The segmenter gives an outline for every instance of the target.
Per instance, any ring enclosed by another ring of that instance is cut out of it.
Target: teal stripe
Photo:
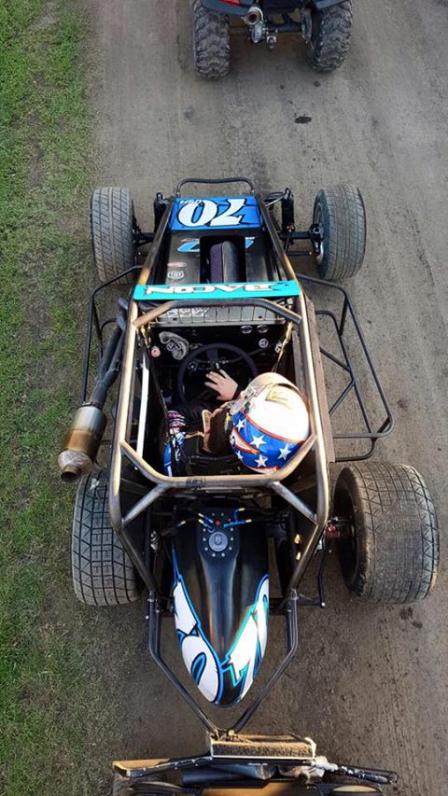
[[[227,283],[180,285],[137,285],[134,289],[133,297],[137,301],[158,301],[199,299],[200,300],[223,300],[260,298],[260,297],[276,299],[280,298],[297,297],[302,293],[299,283],[293,279],[284,281],[251,283]]]

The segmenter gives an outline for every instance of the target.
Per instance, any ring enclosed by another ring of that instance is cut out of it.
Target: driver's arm
[[[218,399],[224,402],[229,401],[237,397],[239,390],[238,383],[234,380],[223,370],[211,371],[207,376],[205,386],[216,392]]]

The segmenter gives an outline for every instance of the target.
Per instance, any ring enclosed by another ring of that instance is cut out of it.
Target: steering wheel
[[[243,362],[248,376],[248,382],[259,373],[252,357],[239,347],[224,343],[213,343],[200,346],[189,353],[182,362],[177,376],[177,392],[182,403],[188,404],[191,399],[187,394],[187,386],[188,376],[203,372],[204,375],[212,370],[226,369],[229,364],[234,365],[239,362]],[[217,399],[216,393],[209,388],[204,388],[195,400],[204,400]],[[230,360],[228,354],[234,355]],[[225,352],[224,357],[221,352]]]

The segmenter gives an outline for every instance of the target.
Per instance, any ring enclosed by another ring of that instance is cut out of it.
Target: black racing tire
[[[135,792],[131,785],[129,778],[124,777],[117,773],[114,773],[113,782],[112,792],[112,796],[131,796]]]
[[[91,227],[91,236],[94,260],[98,279],[103,283],[118,276],[133,266],[135,262],[135,253],[133,231],[133,220],[134,216],[133,205],[128,188],[112,187],[102,187],[94,190],[91,197],[90,215]],[[132,273],[122,277],[118,282],[131,284],[135,279]]]
[[[350,45],[352,28],[352,0],[345,0],[345,2],[320,10],[311,10],[311,27],[310,36],[306,46],[306,59],[313,69],[322,72],[330,72],[341,66],[344,61]]]
[[[72,533],[72,576],[75,595],[83,603],[90,606],[111,606],[132,603],[138,599],[140,582],[131,560],[124,550],[111,525],[108,507],[108,492],[109,478],[106,472],[102,471],[97,474],[91,474],[82,478],[79,484],[75,500]]]
[[[230,69],[230,21],[227,15],[209,11],[202,4],[202,0],[191,0],[193,19],[193,53],[195,70],[201,77],[212,80],[220,79],[226,76]]]
[[[316,262],[320,278],[330,281],[338,281],[352,277],[359,271],[363,263],[366,249],[367,227],[365,207],[361,193],[358,188],[348,184],[342,184],[319,191],[315,199],[313,211],[313,224],[321,227],[322,235],[321,250]]]
[[[377,603],[402,604],[424,599],[432,589],[436,580],[439,556],[439,534],[436,514],[431,497],[422,477],[413,467],[385,463],[366,462],[344,466],[336,482],[334,498],[334,515],[344,522],[338,542],[338,550],[343,576],[348,589],[365,601]]]

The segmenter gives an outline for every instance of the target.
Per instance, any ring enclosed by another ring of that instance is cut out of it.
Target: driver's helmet
[[[249,469],[268,475],[279,469],[295,455],[303,442],[308,438],[310,431],[309,414],[305,403],[298,389],[285,377],[275,373],[265,373],[255,378],[241,394],[239,398],[230,404],[229,411],[231,419],[230,444],[236,456]]]

